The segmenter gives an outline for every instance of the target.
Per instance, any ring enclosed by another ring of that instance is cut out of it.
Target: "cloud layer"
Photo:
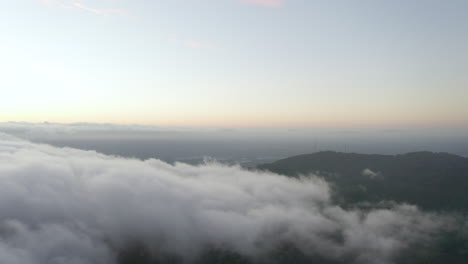
[[[399,205],[387,209],[361,210],[346,210],[333,204],[330,199],[330,189],[326,182],[312,176],[296,179],[275,174],[244,170],[236,166],[226,166],[214,163],[197,166],[182,164],[171,165],[155,159],[145,161],[108,156],[94,152],[35,144],[0,133],[0,262],[15,264],[70,263],[74,264],[115,263],[117,252],[134,242],[143,243],[154,255],[171,254],[189,262],[208,248],[223,248],[256,260],[285,243],[293,245],[306,255],[316,255],[330,259],[346,259],[359,263],[389,263],[413,243],[430,241],[431,236],[447,226],[449,219],[435,214],[421,212],[413,206]]]

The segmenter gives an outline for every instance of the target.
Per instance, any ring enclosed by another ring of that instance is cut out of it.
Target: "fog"
[[[100,263],[116,263],[119,252],[133,243],[144,244],[155,258],[166,255],[176,256],[183,262],[191,263],[208,248],[225,249],[253,259],[265,259],[274,250],[284,244],[292,245],[305,255],[357,263],[391,263],[413,245],[430,243],[441,232],[448,230],[461,230],[454,217],[421,211],[412,205],[396,204],[385,208],[359,209],[344,209],[334,204],[330,197],[332,193],[330,186],[318,177],[310,174],[298,179],[270,173],[244,169],[239,166],[229,166],[211,162],[196,166],[180,163],[171,164],[155,159],[143,160],[104,155],[96,152],[33,143],[10,135],[0,134],[0,262],[16,264],[69,263],[83,264]]]

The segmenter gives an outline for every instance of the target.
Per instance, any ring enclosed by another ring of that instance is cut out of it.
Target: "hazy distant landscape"
[[[246,166],[253,166],[300,154],[305,154],[322,151],[331,151],[370,154],[400,154],[409,152],[420,151],[446,152],[462,156],[468,157],[468,129],[427,129],[423,130],[409,129],[376,129],[372,130],[356,129],[345,130],[341,129],[307,128],[298,129],[264,128],[238,128],[232,129],[185,127],[168,127],[83,123],[71,124],[49,123],[29,123],[5,122],[0,124],[0,131],[39,143],[45,143],[60,147],[70,147],[87,150],[93,150],[106,154],[143,159],[156,158],[169,162],[180,161],[188,163],[203,163],[205,159],[212,159],[222,162],[234,164],[239,163]]]

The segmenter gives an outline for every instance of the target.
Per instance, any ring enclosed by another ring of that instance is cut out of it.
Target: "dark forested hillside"
[[[336,198],[343,203],[352,204],[359,202],[378,202],[384,200],[409,203],[417,205],[424,209],[434,210],[463,211],[468,210],[468,158],[458,156],[446,153],[416,152],[399,155],[372,155],[349,153],[342,153],[327,151],[311,154],[296,156],[280,160],[273,163],[259,166],[259,168],[291,176],[305,175],[313,173],[324,177],[336,190]]]

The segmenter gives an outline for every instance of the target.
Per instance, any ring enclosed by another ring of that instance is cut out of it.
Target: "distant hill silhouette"
[[[468,211],[468,158],[458,156],[446,153],[416,152],[398,155],[374,155],[325,151],[312,154],[301,155],[279,160],[270,164],[260,165],[258,168],[292,176],[304,175],[314,173],[324,177],[337,190],[335,198],[345,204],[353,204],[357,202],[378,202],[384,200],[392,200],[398,202],[404,202],[417,205],[424,209],[456,211]]]

